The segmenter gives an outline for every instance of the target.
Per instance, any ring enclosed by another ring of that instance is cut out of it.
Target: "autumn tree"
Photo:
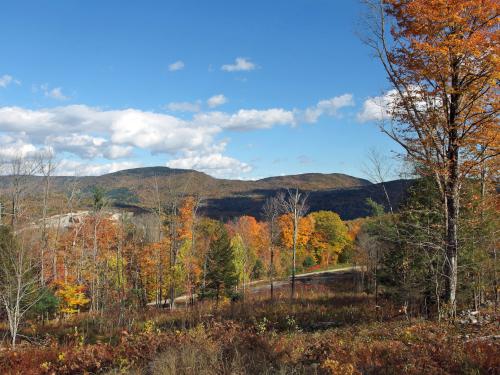
[[[208,265],[209,261],[210,249],[213,241],[218,237],[220,229],[220,223],[213,219],[202,217],[196,224],[195,230],[196,242],[196,249],[197,259],[202,273],[199,287],[202,291],[206,288]]]
[[[196,258],[196,235],[197,223],[199,219],[198,214],[198,210],[202,201],[200,197],[188,196],[181,203],[179,210],[179,218],[180,222],[179,231],[179,240],[182,242],[179,256],[181,261],[183,273],[183,277],[185,281],[185,290],[192,304],[194,300],[194,289],[200,275],[201,271],[200,265]]]
[[[405,150],[408,157],[421,168],[420,173],[434,177],[440,193],[444,220],[444,250],[446,254],[445,299],[451,315],[455,315],[456,303],[459,246],[458,233],[461,188],[465,179],[475,173],[485,160],[498,156],[498,115],[499,111],[497,86],[500,75],[499,42],[499,19],[500,3],[496,0],[375,0],[366,2],[371,10],[369,34],[366,41],[383,65],[393,89],[389,93],[387,113],[392,120],[382,125],[382,130]]]
[[[246,289],[246,284],[249,282],[257,262],[263,260],[263,252],[265,233],[262,224],[257,221],[254,217],[245,215],[240,217],[233,223],[230,226],[231,231],[235,234],[232,239],[238,271],[242,283],[243,295],[245,295]]]
[[[313,224],[312,217],[308,216],[305,216],[299,219],[295,244],[296,246],[296,259],[299,264],[307,254],[308,250],[308,246],[310,242],[314,227]],[[286,249],[293,249],[294,237],[294,230],[293,219],[290,214],[283,214],[278,218],[279,236],[279,242],[282,247]],[[290,254],[291,258],[294,256]]]
[[[90,299],[87,298],[85,294],[85,286],[72,283],[58,282],[56,291],[55,295],[60,299],[59,308],[60,312],[66,315],[73,314],[79,312],[79,310],[90,302]]]
[[[340,254],[343,249],[349,242],[348,231],[347,227],[340,218],[337,213],[330,211],[320,211],[309,214],[313,221],[314,229],[310,241],[315,251],[315,255],[319,263],[323,264],[327,266],[331,263],[336,263]]]

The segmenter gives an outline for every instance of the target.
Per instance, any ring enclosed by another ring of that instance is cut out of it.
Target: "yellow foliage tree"
[[[60,299],[60,305],[59,309],[61,313],[68,314],[73,314],[79,312],[79,310],[90,302],[90,299],[86,297],[85,292],[84,294],[85,288],[83,285],[72,284],[72,283],[59,282],[57,285],[57,289],[55,295]]]

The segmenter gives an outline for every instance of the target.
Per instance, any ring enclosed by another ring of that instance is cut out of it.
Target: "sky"
[[[209,1],[27,0],[3,2],[0,7],[0,159],[31,155],[43,149],[56,154],[59,174],[97,175],[122,169],[155,165],[195,169],[220,178],[256,179],[270,176],[315,172],[348,174],[364,178],[363,165],[370,147],[389,153],[398,147],[379,131],[378,121],[385,117],[378,104],[383,102],[388,85],[383,69],[357,35],[362,29],[362,5],[356,0],[213,0]]]

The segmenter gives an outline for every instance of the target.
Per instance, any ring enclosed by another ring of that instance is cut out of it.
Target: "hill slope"
[[[149,167],[124,170],[100,176],[85,176],[79,177],[57,176],[52,179],[53,190],[63,194],[76,181],[80,190],[88,197],[92,187],[99,186],[104,188],[115,206],[138,210],[154,206],[154,193],[156,184],[164,201],[172,194],[195,194],[204,198],[203,213],[211,217],[223,219],[244,215],[260,216],[262,204],[266,198],[275,195],[278,191],[288,188],[297,188],[309,193],[308,203],[311,210],[332,210],[338,212],[344,220],[368,215],[365,199],[369,197],[383,204],[382,189],[366,180],[339,173],[326,174],[316,173],[271,177],[253,181],[218,179],[198,171],[163,167]],[[392,198],[397,205],[403,195],[406,183],[402,181],[394,181],[386,185]],[[0,189],[5,191],[12,182],[12,177],[7,176],[0,179]],[[35,176],[27,179],[36,191],[40,177]]]

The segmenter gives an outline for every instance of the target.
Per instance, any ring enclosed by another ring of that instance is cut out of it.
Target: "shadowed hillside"
[[[203,198],[202,213],[211,217],[225,220],[242,215],[250,215],[260,218],[262,204],[266,198],[275,195],[278,191],[289,188],[296,188],[309,193],[308,204],[311,211],[332,210],[339,213],[344,220],[367,216],[369,212],[365,202],[368,197],[380,203],[386,203],[381,187],[366,180],[339,173],[326,174],[316,173],[271,177],[253,181],[218,179],[198,171],[182,169],[173,169],[166,167],[149,167],[124,170],[100,176],[81,176],[77,177],[63,176],[52,177],[52,186],[57,193],[64,194],[76,183],[83,196],[88,198],[92,189],[97,186],[104,188],[108,197],[115,207],[141,212],[150,207],[156,184],[164,201],[171,194],[189,195],[194,194]],[[407,186],[407,182],[400,180],[387,183],[387,188],[394,206],[399,203]],[[6,176],[0,179],[0,189],[7,190],[12,182],[12,177]],[[41,177],[33,176],[28,178],[34,188],[39,185]],[[82,204],[88,201],[84,199]]]

